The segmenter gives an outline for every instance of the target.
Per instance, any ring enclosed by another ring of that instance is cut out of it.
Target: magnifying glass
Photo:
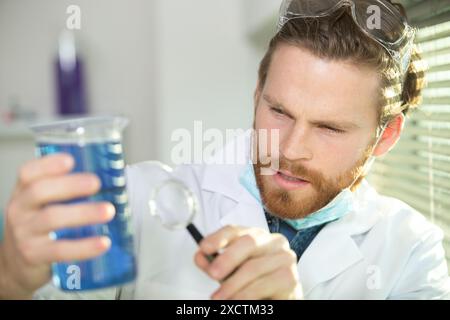
[[[199,210],[199,205],[198,200],[194,193],[180,180],[173,177],[171,167],[162,164],[159,164],[167,178],[151,190],[148,205],[149,203],[150,214],[158,219],[164,227],[170,230],[177,230],[186,228],[198,245],[204,237],[193,223],[194,218]],[[206,256],[209,262],[212,262],[218,253]]]

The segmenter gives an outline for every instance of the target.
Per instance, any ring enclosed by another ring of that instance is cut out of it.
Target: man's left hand
[[[299,299],[303,297],[301,286],[298,279],[297,262],[295,253],[290,248],[286,238],[280,234],[272,234],[262,229],[233,226],[227,226],[204,238],[200,244],[200,248],[194,258],[196,264],[212,278],[221,282],[220,288],[212,295],[212,299],[234,299],[238,300],[251,299]],[[213,261],[209,262],[204,255],[211,255],[219,253]]]

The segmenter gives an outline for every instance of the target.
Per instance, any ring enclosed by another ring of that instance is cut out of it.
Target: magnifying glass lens
[[[171,171],[167,166],[160,165],[162,172],[166,175],[166,179],[160,184],[153,188],[150,195],[149,203],[150,214],[158,219],[165,228],[173,230],[186,228],[189,233],[196,242],[200,243],[204,237],[193,223],[194,218],[198,210],[198,205],[196,196],[191,191],[184,183],[174,177]],[[205,256],[210,262],[218,255],[216,254]]]
[[[191,222],[196,212],[195,201],[191,193],[182,185],[176,181],[167,181],[162,185],[156,189],[151,200],[153,208],[153,214],[157,216],[165,227],[172,229],[178,229],[187,227]]]

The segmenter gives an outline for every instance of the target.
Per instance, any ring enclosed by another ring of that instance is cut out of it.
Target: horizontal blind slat
[[[420,21],[422,19],[431,17],[437,15],[441,14],[443,12],[449,12],[450,2],[449,0],[426,0],[407,6],[407,10],[408,16],[412,24],[416,21]]]
[[[445,105],[449,106],[450,104],[450,97],[433,97],[435,98],[429,97],[424,97],[423,99],[423,103],[426,104],[430,104]]]
[[[411,154],[415,154],[420,151],[432,153],[438,155],[450,156],[450,148],[441,146],[436,144],[431,144],[417,140],[411,139],[401,138],[404,140],[399,142],[397,146],[393,149],[392,153],[396,153],[402,151],[410,152]]]
[[[427,88],[450,88],[450,80],[446,80],[442,81],[438,81],[432,82],[433,81],[428,82]],[[441,69],[440,71],[450,71],[450,69],[448,70]]]
[[[415,112],[408,118],[407,122],[409,122],[405,125],[409,125],[412,122],[420,120],[426,120],[445,121],[450,122],[450,112],[431,112],[417,111],[419,112]],[[404,129],[406,130],[409,128],[407,127]]]
[[[432,63],[429,62],[428,65],[427,73],[442,71],[446,72],[450,70],[450,64],[443,63],[439,61],[436,59],[437,60]],[[428,81],[428,84],[435,83],[432,81]],[[436,82],[440,82],[439,81],[435,81]]]
[[[446,139],[450,139],[450,130],[446,129],[438,129],[434,128],[430,130],[426,128],[420,127],[413,125],[408,126],[403,133],[406,136],[427,137],[433,137]]]
[[[427,187],[422,187],[398,180],[392,179],[388,177],[384,176],[377,179],[373,177],[375,182],[379,185],[389,187],[389,189],[385,189],[382,193],[389,194],[393,194],[395,193],[399,195],[400,199],[404,199],[408,198],[409,201],[407,203],[412,206],[415,204],[426,204],[430,205],[429,193],[431,189]],[[443,208],[444,213],[448,213],[450,209],[450,199],[443,197],[438,198],[434,198],[433,201],[435,208]],[[433,188],[432,190],[434,194],[439,194],[439,188]],[[429,211],[429,208],[424,207],[420,209]],[[429,200],[424,202],[424,199]],[[448,214],[445,215],[448,217]]]
[[[402,164],[405,166],[411,166],[411,170],[416,170],[422,168],[433,169],[439,171],[450,172],[450,163],[448,162],[438,160],[434,160],[430,167],[429,159],[422,158],[405,155],[397,154],[391,154],[380,160],[387,164]]]
[[[377,175],[381,177],[388,175],[393,178],[396,179],[410,182],[411,183],[423,183],[435,186],[441,188],[446,188],[450,190],[449,183],[449,179],[429,174],[425,172],[422,173],[406,168],[388,166],[382,163],[378,163],[372,170],[372,174]]]
[[[450,18],[450,11],[445,11],[447,12],[442,12],[441,14],[424,19],[418,20],[417,20],[411,24],[415,26],[415,27],[420,28],[426,27],[430,26],[447,22]]]

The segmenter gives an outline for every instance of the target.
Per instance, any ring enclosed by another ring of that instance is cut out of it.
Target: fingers
[[[96,257],[106,252],[111,247],[111,240],[107,237],[94,237],[75,240],[60,240],[54,241],[48,238],[42,237],[31,242],[29,241],[21,244],[20,251],[24,260],[31,265],[47,264],[57,262],[66,262],[86,260]]]
[[[44,260],[48,263],[53,261],[60,262],[66,262],[84,260],[96,257],[104,253],[110,248],[111,244],[111,240],[107,237],[96,237],[73,241],[67,240],[61,240],[55,241],[49,246],[48,255],[43,255]]]
[[[26,189],[17,196],[16,200],[21,210],[25,211],[29,209],[39,208],[39,207],[53,202],[57,202],[88,196],[96,193],[100,188],[100,180],[95,175],[83,173],[85,174],[75,174],[71,175],[46,178],[37,181],[28,186]]]
[[[221,280],[225,278],[249,258],[261,255],[262,254],[270,254],[271,252],[275,252],[281,249],[284,244],[284,239],[272,237],[270,234],[258,236],[250,234],[247,234],[233,241],[210,265],[207,271],[214,279]]]
[[[194,256],[194,261],[197,266],[202,270],[206,272],[207,272],[207,268],[208,268],[210,263],[204,254],[201,250],[198,250]]]
[[[200,245],[200,249],[194,257],[196,265],[215,279],[221,281],[221,287],[213,294],[212,299],[276,299],[301,298],[302,291],[298,279],[296,254],[290,249],[287,239],[280,234],[273,234],[261,229],[228,226],[204,238]],[[210,263],[205,255],[214,253],[219,251],[219,255]]]
[[[82,203],[68,205],[56,204],[65,201],[89,196],[96,193],[100,188],[100,180],[93,174],[78,174],[66,175],[74,168],[74,160],[70,155],[60,154],[44,157],[27,163],[20,170],[17,184],[13,195],[7,205],[4,237],[2,245],[2,261],[8,261],[3,271],[8,277],[8,282],[16,292],[24,292],[23,296],[29,294],[47,282],[50,263],[78,261],[94,258],[106,252],[111,245],[110,239],[106,237],[96,237],[73,240],[51,240],[48,233],[59,229],[106,223],[114,217],[114,207],[107,203]]]
[[[206,254],[213,254],[218,252],[222,249],[226,247],[231,241],[240,236],[244,234],[249,231],[241,227],[233,226],[226,226],[204,238],[200,244],[200,249]]]
[[[68,154],[59,153],[61,154],[56,154],[47,156],[37,159],[31,161],[22,166],[19,172],[18,183],[21,188],[31,183],[44,177],[51,176],[61,175],[70,172],[74,165],[74,159]]]
[[[201,242],[201,248],[208,247],[208,249],[222,250],[223,252],[217,256],[212,263],[203,267],[199,266],[213,278],[220,281],[226,278],[243,263],[250,258],[262,255],[266,255],[284,249],[289,250],[289,245],[287,241],[283,236],[276,234],[270,234],[258,229],[246,229],[235,227],[226,227],[207,237]],[[199,263],[203,262],[199,256]],[[224,249],[223,245],[227,246],[225,250]]]
[[[219,300],[228,299],[235,295],[244,288],[257,279],[262,277],[286,266],[295,264],[296,258],[292,251],[285,251],[269,256],[265,256],[252,259],[244,263],[239,269],[223,282],[221,286],[212,296],[213,299],[221,299]],[[274,284],[271,286],[275,286],[278,284]]]
[[[104,202],[106,203],[87,203],[71,205],[55,205],[49,206],[34,215],[31,222],[29,225],[33,234],[47,234],[53,231],[65,228],[77,227],[105,223],[109,221],[114,217],[115,211],[114,206],[110,203]]]
[[[292,299],[296,298],[295,294],[298,281],[298,277],[296,271],[291,268],[286,267],[280,268],[257,279],[229,298],[233,300],[268,299]]]

